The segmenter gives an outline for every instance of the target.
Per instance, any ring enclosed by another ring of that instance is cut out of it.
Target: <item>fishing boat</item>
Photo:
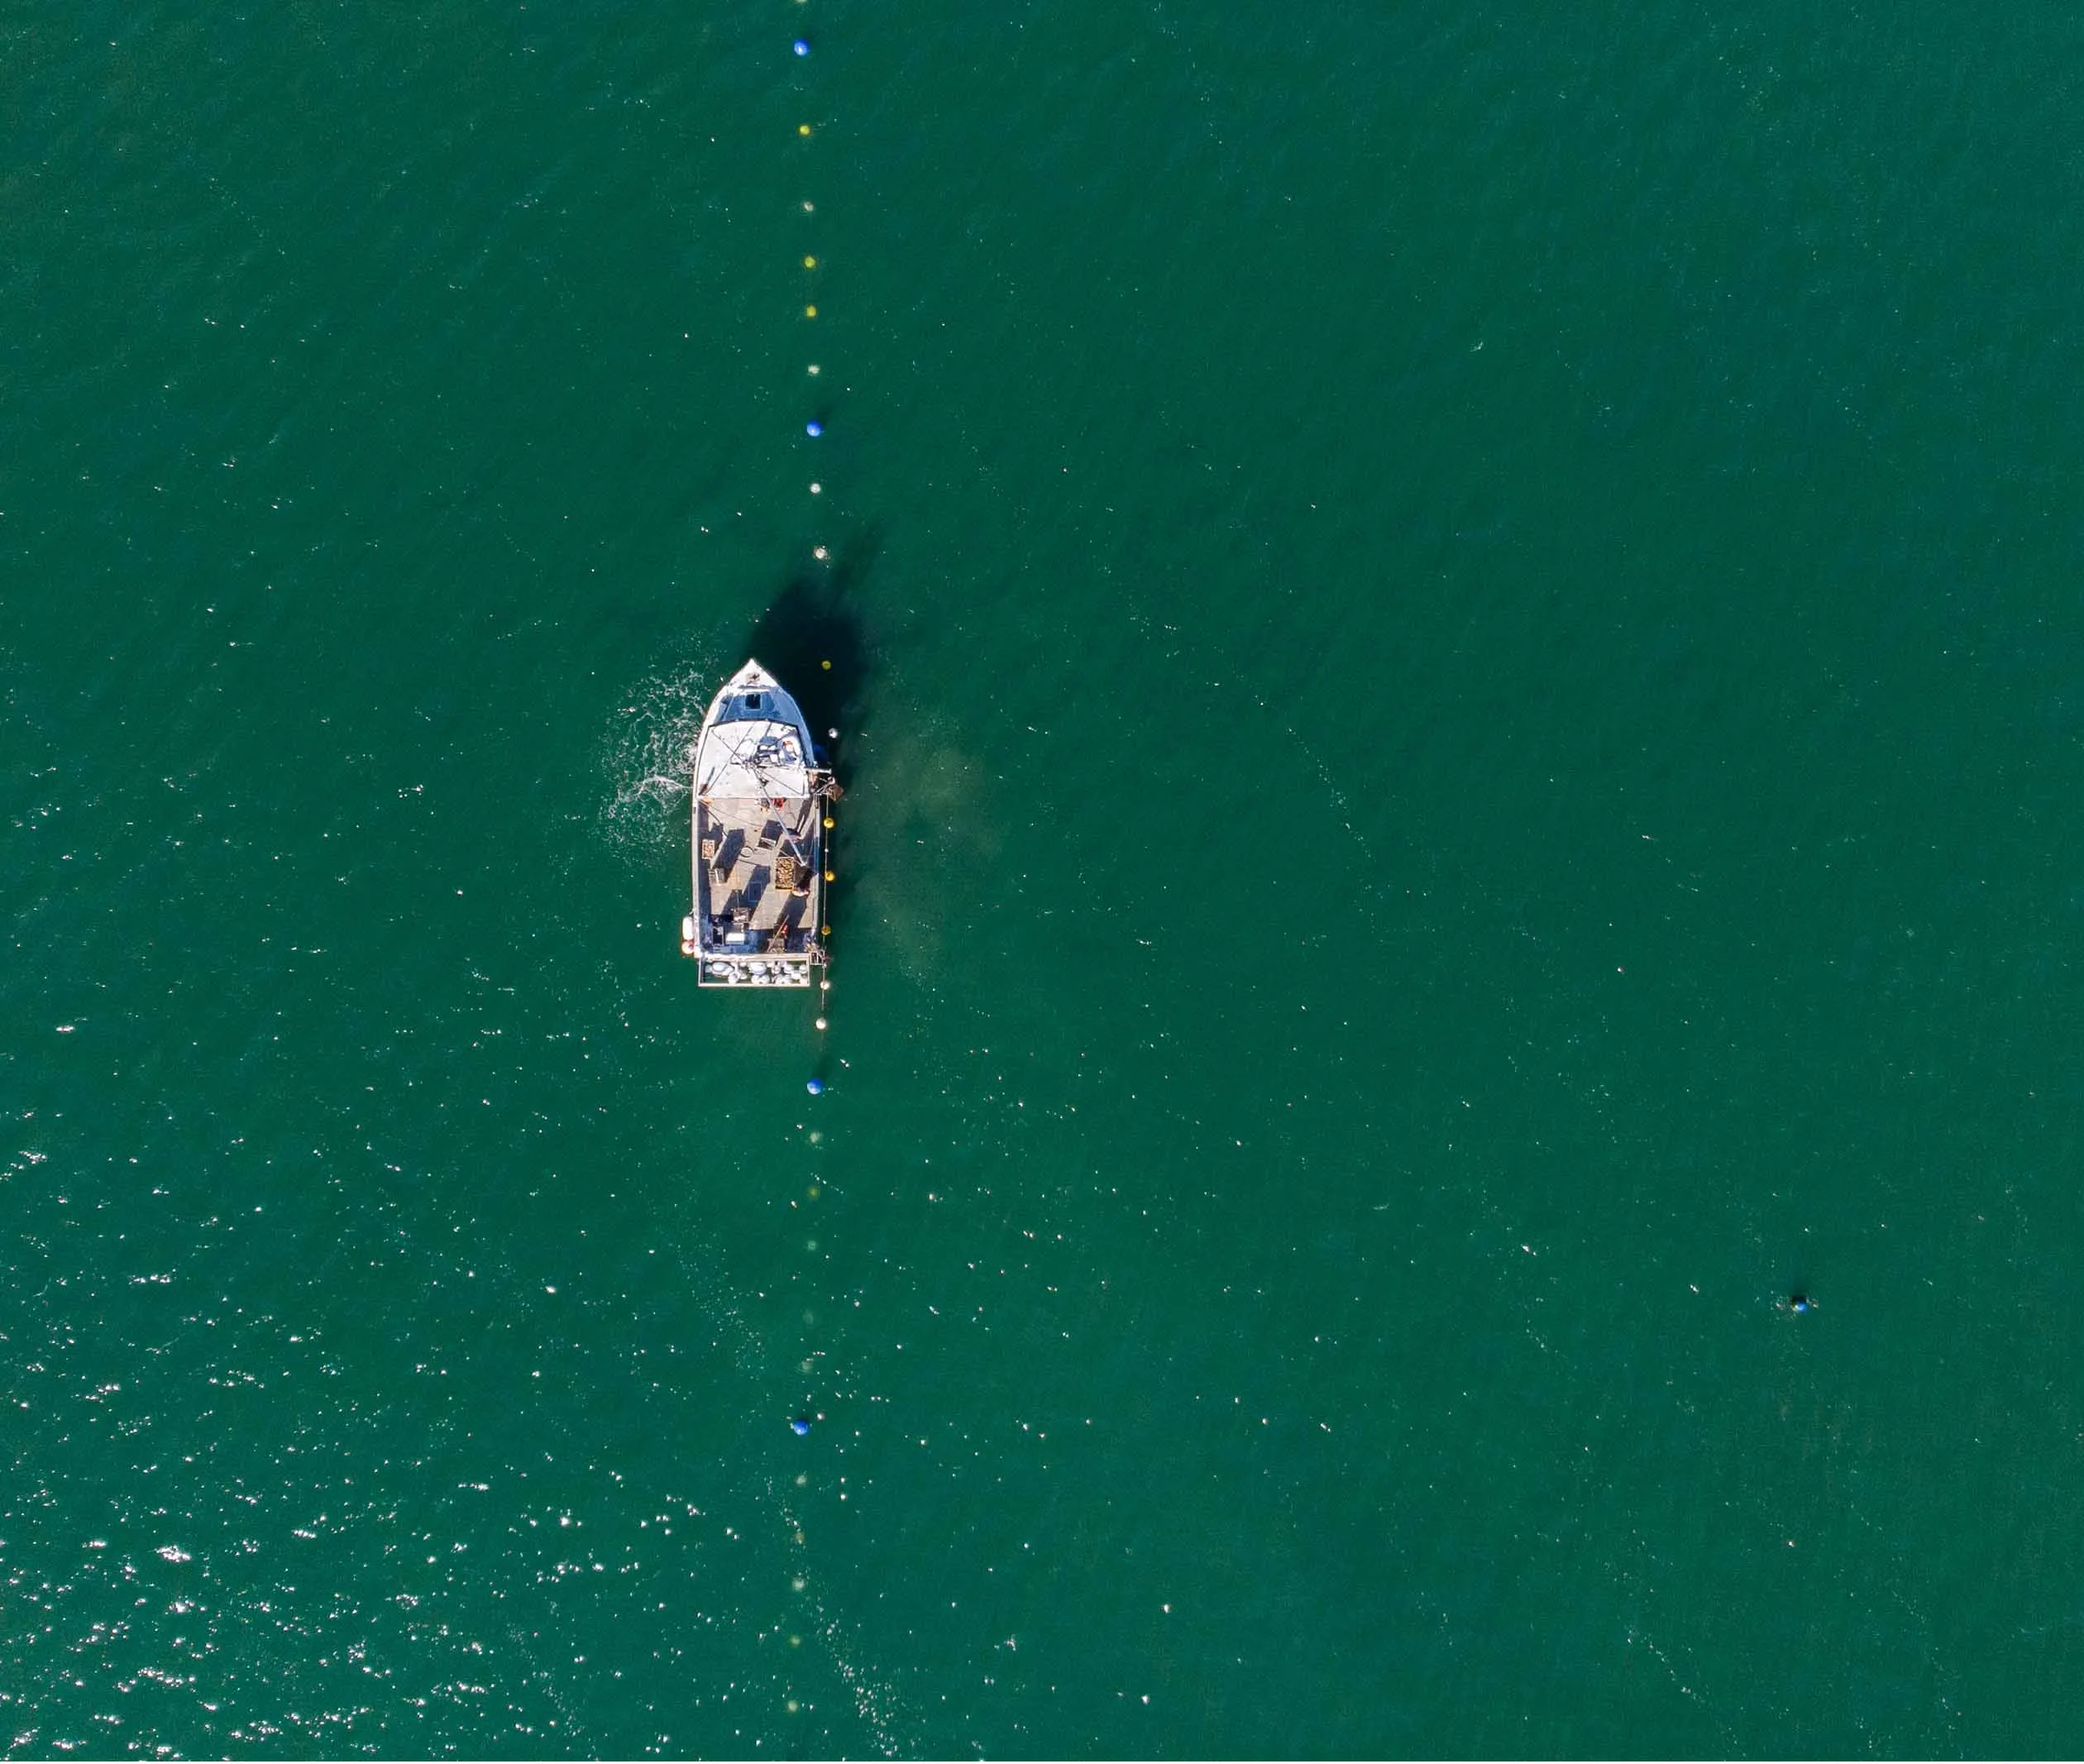
[[[797,703],[757,661],[749,661],[723,687],[710,705],[693,748],[693,911],[682,920],[682,953],[698,961],[698,982],[704,987],[810,987],[826,963],[823,915],[828,803],[839,794]]]

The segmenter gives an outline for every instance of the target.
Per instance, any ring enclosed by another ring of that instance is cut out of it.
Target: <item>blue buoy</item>
[[[1813,1302],[1805,1293],[1797,1293],[1791,1295],[1789,1303],[1790,1310],[1797,1315],[1806,1314],[1814,1308]]]
[[[797,38],[792,45],[794,54],[799,57],[807,56],[810,51],[807,41]]]
[[[792,1431],[798,1437],[807,1436],[811,1430],[811,1422],[807,1418],[801,1417],[791,1420],[790,1425]]]
[[[813,419],[805,424],[805,433],[814,438],[821,436],[823,430],[821,423]]]
[[[825,1087],[823,1080],[815,1077],[809,1079],[806,1083],[806,1090],[812,1096],[821,1095]]]

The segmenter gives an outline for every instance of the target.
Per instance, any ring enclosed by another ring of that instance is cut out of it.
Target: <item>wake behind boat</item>
[[[820,765],[810,729],[795,700],[755,661],[749,661],[720,691],[709,709],[693,752],[693,911],[682,922],[682,952],[698,959],[701,986],[808,987],[828,958],[822,941],[828,801],[838,794],[832,774]]]

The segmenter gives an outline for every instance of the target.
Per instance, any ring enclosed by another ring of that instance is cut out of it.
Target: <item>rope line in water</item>
[[[812,1578],[804,1522],[789,1496],[777,1501],[799,1564],[791,1573],[789,1587],[811,1631],[823,1640],[829,1659],[878,1749],[891,1757],[914,1749],[897,1731],[900,1718],[893,1690],[855,1658],[852,1637],[845,1625],[825,1607]],[[803,380],[805,407],[800,406],[804,441],[815,443],[824,437],[831,406],[817,399],[825,364],[815,358],[805,360]],[[799,251],[802,319],[807,324],[820,318],[818,279],[825,265],[815,237]],[[815,475],[807,480],[812,520],[810,557],[820,566],[830,564],[830,547],[817,532],[826,486]],[[809,1390],[787,1423],[794,1437],[805,1440],[825,1416]],[[834,825],[829,799],[818,805],[825,838],[823,881],[829,885],[835,879],[832,843]],[[814,52],[810,36],[800,26],[789,46],[795,60],[808,60]],[[820,1011],[815,1028],[826,1031],[830,982],[829,968],[820,974]],[[805,119],[797,124],[796,140],[800,147],[817,139],[817,124]],[[825,1355],[805,1342],[800,1370],[807,1376]],[[801,213],[812,226],[819,211],[811,194],[799,195]],[[786,1693],[785,1709],[792,1716],[800,1711],[800,1696],[792,1686]],[[806,1189],[804,1205],[814,1205],[823,1193],[822,1181],[813,1181]],[[825,1088],[822,1077],[811,1077],[805,1088],[814,1097]],[[793,1479],[795,1489],[806,1489],[810,1480],[809,1471],[799,1471]],[[809,1131],[807,1143],[815,1149],[824,1137],[820,1131]],[[788,1637],[791,1647],[800,1644],[801,1632]],[[792,0],[795,6],[806,7],[810,0]],[[805,352],[814,357],[820,352],[813,347]]]

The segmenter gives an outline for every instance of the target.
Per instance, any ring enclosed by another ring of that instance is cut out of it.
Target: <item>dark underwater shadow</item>
[[[812,562],[795,570],[753,629],[746,651],[767,668],[796,699],[829,766],[845,781],[845,745],[866,704],[871,668],[868,629],[861,606],[861,590],[880,547],[877,534],[868,529],[839,547],[829,562]]]
[[[879,550],[879,534],[868,528],[835,547],[829,560],[807,559],[796,567],[752,629],[747,648],[795,696],[810,725],[821,758],[844,788],[855,781],[846,748],[868,704],[872,672],[868,625],[862,608],[862,590]],[[848,862],[844,810],[827,850],[827,863],[837,871],[826,910],[828,920],[846,941],[853,894],[860,880]]]

